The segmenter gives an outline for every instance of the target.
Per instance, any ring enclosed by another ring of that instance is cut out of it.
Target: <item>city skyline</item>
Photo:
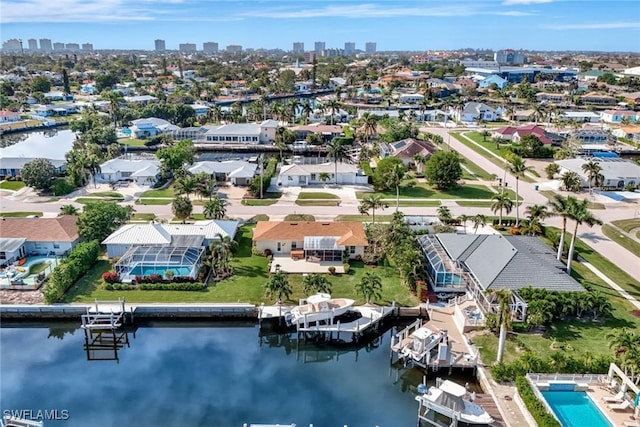
[[[4,39],[19,38],[24,40],[46,38],[66,43],[79,40],[92,40],[95,49],[136,49],[153,50],[155,38],[166,40],[166,49],[177,50],[180,43],[195,43],[200,48],[203,42],[214,40],[221,46],[238,45],[248,48],[258,48],[292,50],[292,42],[304,42],[307,51],[317,41],[323,40],[328,48],[343,48],[345,42],[354,42],[358,50],[365,50],[365,42],[376,41],[378,51],[402,50],[415,51],[468,48],[549,50],[640,51],[640,3],[628,1],[494,0],[470,2],[453,0],[445,3],[430,1],[392,1],[372,0],[365,2],[350,1],[319,3],[308,0],[294,3],[280,1],[268,2],[248,1],[241,3],[219,0],[115,0],[108,2],[97,0],[66,0],[64,9],[46,0],[4,0],[1,18]]]

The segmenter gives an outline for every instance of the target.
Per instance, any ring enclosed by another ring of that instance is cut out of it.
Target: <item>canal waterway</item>
[[[57,411],[60,419],[66,410],[67,420],[45,421],[45,427],[56,426],[241,426],[245,423],[295,423],[299,426],[415,426],[417,418],[416,386],[422,379],[422,371],[391,369],[389,358],[390,329],[380,337],[355,344],[337,346],[300,340],[295,333],[261,332],[254,323],[179,323],[157,322],[137,328],[126,335],[127,345],[117,351],[117,360],[87,360],[98,357],[112,359],[114,351],[85,347],[85,336],[78,323],[12,324],[4,322],[0,331],[0,407],[2,411],[29,410],[34,414],[39,410]]]

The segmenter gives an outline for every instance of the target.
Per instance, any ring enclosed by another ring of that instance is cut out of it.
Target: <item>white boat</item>
[[[425,419],[429,412],[432,411],[458,421],[473,425],[484,425],[493,423],[495,421],[481,406],[476,404],[469,400],[463,399],[467,394],[467,390],[462,386],[446,379],[437,387],[430,387],[426,393],[416,396],[416,400],[420,402],[420,417]],[[423,406],[427,408],[427,411],[422,411]]]
[[[401,349],[399,353],[399,357],[409,357],[416,361],[423,361],[426,355],[440,343],[446,337],[446,333],[442,331],[435,332],[428,328],[424,327],[420,327],[412,333],[410,342]]]
[[[290,312],[285,315],[285,319],[292,325],[301,325],[330,320],[347,312],[353,305],[355,301],[351,299],[341,298],[331,298],[330,294],[320,293],[308,297],[305,304],[294,307]]]

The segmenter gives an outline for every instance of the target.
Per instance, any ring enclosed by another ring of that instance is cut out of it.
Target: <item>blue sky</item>
[[[304,41],[306,50],[312,50],[314,41],[325,41],[327,47],[343,47],[346,40],[356,42],[356,48],[363,49],[366,41],[377,41],[378,50],[415,50],[471,48],[561,50],[640,51],[640,0],[588,0],[573,1],[555,0],[483,0],[469,1],[447,0],[362,0],[293,0],[283,1],[261,0],[242,1],[228,0],[2,0],[0,15],[2,40],[13,38],[46,38],[63,42],[92,42],[95,49],[112,48],[152,49],[155,38],[166,39],[168,49],[177,49],[179,43],[195,42],[200,50],[204,41],[217,41],[221,48],[230,44],[239,44],[245,47],[256,47],[291,49],[293,41]]]

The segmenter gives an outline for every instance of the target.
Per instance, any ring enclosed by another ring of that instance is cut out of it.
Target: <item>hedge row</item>
[[[124,291],[133,290],[165,290],[188,291],[204,291],[208,287],[202,283],[164,283],[142,284],[138,286],[123,284],[119,284],[108,284],[104,287],[108,290],[126,290]]]
[[[516,378],[516,386],[519,394],[532,416],[533,416],[539,427],[563,427],[552,414],[548,413],[545,406],[534,393],[525,377],[520,376]]]
[[[78,244],[71,252],[68,257],[61,262],[53,271],[43,289],[43,293],[46,304],[54,303],[60,300],[67,290],[95,264],[101,251],[99,242],[95,240],[93,241]]]
[[[278,161],[276,158],[270,158],[266,166],[262,175],[262,186],[263,192],[265,194],[271,183],[271,180],[275,174]],[[261,186],[260,182],[261,178],[258,174],[251,182],[249,189],[251,193],[255,196],[259,195]]]

